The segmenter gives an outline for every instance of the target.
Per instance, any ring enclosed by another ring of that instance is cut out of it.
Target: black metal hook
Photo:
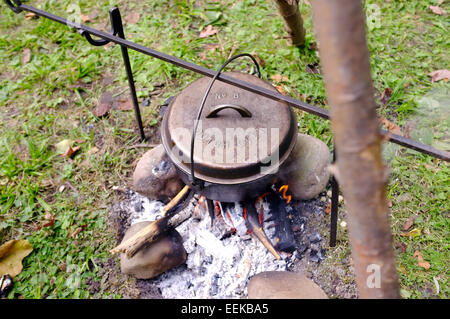
[[[22,4],[20,0],[12,0],[12,3],[11,0],[4,0],[4,1],[6,4],[13,12],[18,13],[22,12],[23,11],[20,7]],[[14,5],[13,3],[14,1]]]
[[[111,29],[110,33],[115,36],[117,35],[120,29],[123,29],[121,21],[120,10],[116,7],[114,7],[109,10],[111,25]],[[85,37],[88,42],[92,45],[97,46],[102,46],[107,44],[111,41],[102,39],[100,40],[96,40],[92,38],[90,33],[88,31],[84,30],[79,30],[80,34]]]

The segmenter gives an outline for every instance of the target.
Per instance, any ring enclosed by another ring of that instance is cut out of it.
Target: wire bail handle
[[[199,120],[201,116],[206,100],[209,94],[214,83],[221,73],[224,68],[231,62],[238,58],[243,57],[249,57],[252,61],[256,67],[257,71],[258,77],[261,78],[260,68],[255,58],[250,54],[246,53],[242,53],[234,56],[228,59],[219,69],[212,79],[203,97],[194,125],[193,132],[191,140],[190,165],[191,175],[190,177],[192,186],[198,186],[201,190],[204,185],[203,181],[199,181],[195,176],[194,169],[194,154],[195,138],[197,131]],[[246,109],[241,107],[237,107],[240,109],[239,112],[242,116],[245,116],[241,114],[248,114],[244,117],[251,117],[251,113]],[[225,106],[221,106],[222,108],[214,110],[208,115],[210,117],[215,115]],[[224,105],[228,108],[234,108],[234,106]],[[214,111],[216,112],[211,115]]]

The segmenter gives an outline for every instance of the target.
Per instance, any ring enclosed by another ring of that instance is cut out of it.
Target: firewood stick
[[[150,230],[149,233],[142,237],[137,239],[136,241],[126,248],[125,252],[128,258],[133,257],[145,244],[149,244],[157,240],[164,233],[170,228],[174,228],[178,226],[192,215],[190,210],[185,210],[177,214],[171,216],[174,218],[168,218],[167,222],[163,222],[157,223],[159,220],[149,225],[149,226],[153,225]]]
[[[181,219],[174,219],[175,223],[170,221],[170,219],[175,216],[166,213],[177,204],[181,200],[190,187],[186,186],[163,208],[164,216],[159,219],[148,225],[134,235],[126,241],[109,251],[112,255],[122,252],[127,252],[128,256],[130,249],[133,253],[134,251],[133,255],[147,242],[152,242],[158,238],[168,227],[174,227],[179,226],[175,224]]]
[[[183,189],[165,206],[163,210],[164,214],[164,216],[166,216],[168,211],[171,209],[185,196],[189,189],[189,186],[185,185]]]

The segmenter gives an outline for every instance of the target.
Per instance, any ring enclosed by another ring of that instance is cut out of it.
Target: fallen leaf
[[[44,227],[49,227],[53,226],[55,221],[54,217],[51,213],[47,212],[44,217],[44,218],[46,222],[41,226]]]
[[[421,235],[421,230],[416,228],[415,228],[410,231],[406,233],[400,234],[400,236],[405,237],[417,237]]]
[[[329,215],[331,212],[331,202],[328,202],[327,206],[324,211],[325,214]]]
[[[120,110],[125,111],[132,110],[133,108],[133,103],[131,99],[132,98],[124,100],[119,101],[118,108]]]
[[[413,216],[411,216],[405,223],[402,228],[403,231],[407,231],[408,230],[413,226],[414,222],[414,220],[418,217],[415,215]]]
[[[62,157],[66,157],[71,158],[81,147],[82,146],[77,146],[73,148],[70,145],[69,148],[62,154],[61,155]]]
[[[279,86],[275,86],[279,93],[284,94],[282,95],[286,95],[286,91],[284,89],[282,85],[277,85]]]
[[[418,266],[423,268],[427,270],[431,267],[430,263],[424,260],[419,251],[416,250],[413,255],[413,258],[416,258],[417,256],[418,262]]]
[[[20,274],[23,268],[22,264],[22,260],[34,250],[27,240],[20,239],[22,240],[12,240],[7,242],[0,246],[0,276],[8,274],[13,278],[19,274]]]
[[[380,100],[383,105],[386,105],[389,101],[392,94],[392,89],[390,88],[385,88],[381,96]]]
[[[91,18],[87,15],[80,14],[80,17],[84,24],[85,23],[91,21]]]
[[[205,38],[215,34],[218,32],[218,29],[215,28],[214,29],[212,25],[208,25],[207,27],[200,32],[199,37],[200,38]]]
[[[394,134],[401,135],[402,135],[402,133],[400,127],[396,125],[388,120],[384,118],[381,118],[381,122],[388,131]]]
[[[289,80],[287,76],[282,76],[279,74],[274,74],[276,75],[272,75],[271,78],[275,83],[286,82]]]
[[[102,94],[96,107],[93,111],[93,114],[98,117],[101,117],[105,115],[109,112],[113,105],[113,94],[110,92],[106,92]]]
[[[408,273],[407,272],[406,268],[402,265],[400,267],[400,271],[404,274]]]
[[[83,225],[79,227],[72,233],[70,235],[71,238],[75,238],[85,227],[86,229],[86,225]]]
[[[31,50],[29,48],[25,48],[23,51],[23,55],[21,60],[22,64],[26,64],[30,62],[31,58]]]
[[[438,6],[436,6],[430,5],[429,7],[432,12],[438,15],[442,15],[443,14],[443,10]]]
[[[140,14],[137,12],[133,12],[129,14],[125,17],[126,22],[130,24],[136,24],[140,19]]]
[[[30,20],[38,17],[35,15],[37,14],[30,12],[26,14],[25,17],[26,20]]]
[[[60,143],[55,144],[56,151],[58,154],[62,154],[66,152],[70,146],[71,147],[73,145],[73,141],[69,139],[66,139],[59,142]]]
[[[442,69],[444,70],[436,70],[430,73],[429,76],[431,76],[431,80],[432,84],[435,82],[442,80],[444,80],[446,83],[450,77],[450,71],[446,69]]]

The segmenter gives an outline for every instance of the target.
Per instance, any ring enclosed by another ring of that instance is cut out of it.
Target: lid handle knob
[[[242,117],[246,117],[248,118],[252,117],[252,115],[250,111],[246,108],[245,107],[231,104],[221,104],[223,105],[218,105],[214,107],[206,117],[207,118],[216,118],[218,113],[223,110],[226,109],[232,109],[238,112]]]

